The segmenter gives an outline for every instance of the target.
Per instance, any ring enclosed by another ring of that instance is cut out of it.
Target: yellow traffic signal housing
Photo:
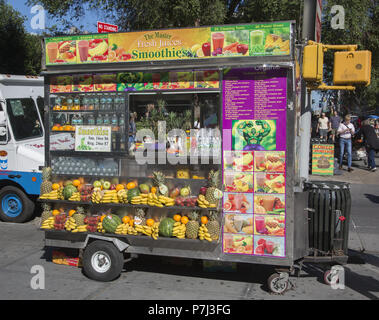
[[[303,67],[302,65],[303,73],[303,77],[305,81],[314,82],[322,82],[323,76],[323,48],[322,44],[318,44],[314,43],[304,47],[303,56]]]
[[[349,51],[335,52],[334,57],[333,83],[337,85],[356,84],[362,84],[368,86],[371,81],[371,52],[366,50],[364,51]]]

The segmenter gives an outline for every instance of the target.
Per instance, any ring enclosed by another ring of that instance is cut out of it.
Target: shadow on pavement
[[[370,201],[374,203],[379,204],[379,196],[370,194],[364,194],[365,197]]]

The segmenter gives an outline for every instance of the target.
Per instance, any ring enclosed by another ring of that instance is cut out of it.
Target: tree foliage
[[[25,19],[21,16],[19,12],[15,10],[3,0],[0,0],[0,48],[3,48],[0,52],[0,73],[37,75],[40,71],[41,57],[41,46],[40,37],[28,34],[27,33],[24,28],[24,23]]]

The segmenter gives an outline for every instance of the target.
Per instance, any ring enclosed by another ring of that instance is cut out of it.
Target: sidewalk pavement
[[[339,181],[354,184],[378,185],[379,189],[379,169],[375,172],[368,171],[366,166],[364,165],[362,161],[354,161],[351,167],[355,170],[352,172],[348,172],[346,164],[341,172],[343,174],[339,175],[328,176],[310,175],[309,178],[310,181]]]

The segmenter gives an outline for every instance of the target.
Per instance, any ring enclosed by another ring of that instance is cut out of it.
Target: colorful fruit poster
[[[85,63],[89,63],[108,62],[108,35],[98,34],[100,35],[82,35],[76,37],[77,55],[77,64]]]
[[[73,88],[73,76],[67,75],[63,76],[57,76],[51,77],[50,82],[50,93],[59,93],[72,92]]]
[[[285,257],[286,215],[286,100],[287,89],[286,84],[286,71],[280,68],[274,69],[266,69],[261,68],[230,69],[225,72],[222,83],[223,93],[223,181],[225,190],[223,200],[224,223],[223,228],[223,253],[228,254],[245,254],[276,257]],[[250,237],[252,237],[252,250],[250,250]]]
[[[200,89],[202,88],[207,89],[217,89],[219,88],[219,84],[220,74],[218,70],[201,70],[199,71],[195,71],[195,82],[194,84],[195,88]]]
[[[115,73],[112,73],[108,74],[94,74],[93,77],[94,87],[94,91],[117,91],[117,74]]]
[[[334,144],[312,144],[312,174],[319,175],[334,175]]]
[[[91,74],[82,74],[78,75],[75,75],[73,79],[74,84],[73,85],[73,92],[93,92],[94,90],[93,75]]]
[[[45,47],[46,65],[61,64],[73,64],[77,63],[76,39],[72,37],[68,36],[69,37],[61,37],[49,38],[45,39]]]

